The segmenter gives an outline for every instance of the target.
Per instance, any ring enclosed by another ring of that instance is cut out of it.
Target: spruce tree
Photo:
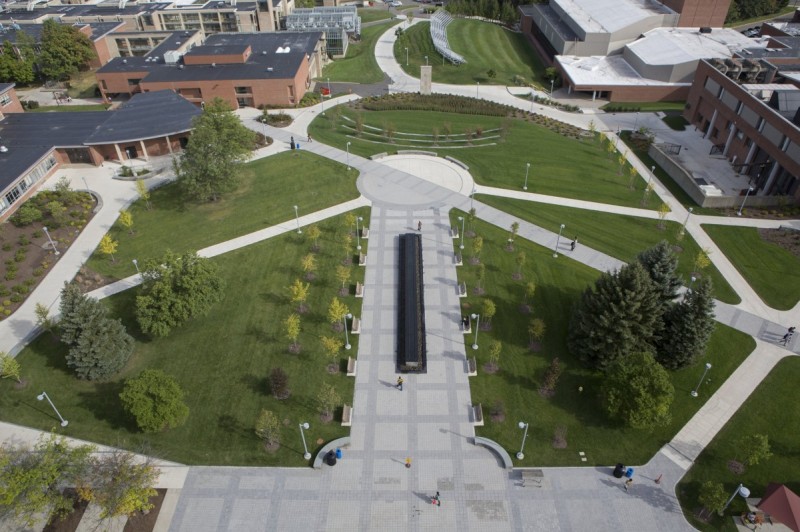
[[[680,278],[677,274],[678,260],[667,241],[662,241],[652,248],[646,250],[639,254],[637,258],[647,271],[657,288],[662,304],[666,305],[674,300],[677,296],[678,290],[682,283]]]
[[[715,328],[713,291],[711,281],[707,279],[701,279],[694,285],[694,289],[688,292],[680,303],[672,305],[664,315],[664,329],[663,340],[658,344],[656,355],[658,362],[667,369],[673,370],[692,365],[702,353],[706,346]]]
[[[656,327],[662,316],[662,310],[657,289],[642,265],[637,262],[625,266],[615,273],[603,273],[593,288],[587,288],[573,313],[568,334],[568,348],[587,366],[603,369],[616,360],[638,351],[652,351],[651,344]]]

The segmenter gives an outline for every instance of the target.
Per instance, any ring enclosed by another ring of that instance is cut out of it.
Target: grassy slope
[[[756,228],[704,225],[703,228],[768,306],[781,310],[788,310],[793,308],[800,298],[800,260],[791,253],[777,245],[762,240]]]
[[[744,501],[738,497],[732,502],[724,517],[713,516],[711,523],[703,523],[693,517],[700,506],[698,499],[700,488],[704,482],[710,480],[723,483],[726,493],[733,493],[740,482],[751,490],[751,497],[760,498],[768,484],[772,482],[785,484],[796,493],[800,493],[800,461],[797,457],[797,428],[800,424],[800,403],[796,402],[797,384],[800,380],[800,360],[794,356],[780,362],[706,448],[678,486],[677,493],[687,518],[691,524],[707,532],[722,530],[736,532],[730,517],[746,512]],[[727,460],[737,459],[737,441],[748,434],[764,434],[768,436],[773,456],[757,465],[748,467],[740,477],[727,470]]]
[[[375,45],[380,35],[384,33],[394,22],[389,21],[383,24],[362,28],[361,42],[349,45],[345,58],[333,61],[324,68],[321,79],[339,82],[365,83],[377,83],[384,79],[384,74],[380,69],[375,58],[374,51]]]
[[[530,423],[529,439],[526,444],[526,457],[520,464],[527,466],[583,465],[577,452],[585,451],[589,465],[609,464],[621,461],[634,464],[645,462],[684,425],[750,352],[756,344],[747,335],[718,324],[704,357],[695,366],[671,373],[675,391],[671,425],[649,432],[626,429],[609,422],[598,399],[602,376],[579,365],[566,348],[566,334],[572,307],[584,289],[594,282],[598,273],[564,255],[557,259],[552,258],[552,252],[518,237],[513,254],[503,250],[508,233],[478,221],[474,228],[484,239],[483,261],[486,265],[485,296],[477,297],[471,293],[476,286],[475,267],[466,264],[458,269],[459,281],[466,281],[471,296],[462,300],[462,314],[473,313],[483,298],[491,298],[497,306],[497,313],[492,322],[492,332],[479,332],[479,350],[468,349],[468,356],[478,356],[478,375],[470,380],[472,400],[483,405],[487,425],[477,429],[479,435],[492,438],[509,451],[518,449],[521,435],[516,423],[522,420]],[[553,398],[545,399],[537,391],[551,360],[558,357],[564,370]],[[541,317],[548,325],[541,352],[528,351],[527,323],[534,317]],[[482,368],[488,359],[486,351],[493,337],[503,342],[499,373],[490,376]],[[525,316],[518,311],[523,286],[529,279],[537,282],[537,290],[532,302],[533,314]],[[706,360],[715,366],[709,382],[704,383],[697,400],[690,396]],[[510,274],[516,270],[515,257],[519,251],[525,251],[527,258],[523,281],[513,281]],[[567,428],[568,449],[555,449],[551,444],[556,427]],[[492,422],[489,409],[498,401],[502,401],[506,411],[505,422]],[[470,257],[471,240],[467,239],[464,257]],[[452,211],[451,223],[455,224],[460,212]]]
[[[168,248],[176,252],[195,250],[283,222],[294,217],[293,205],[298,203],[301,216],[358,197],[355,182],[357,176],[355,171],[347,171],[345,166],[302,150],[280,154],[248,163],[243,174],[240,187],[233,193],[216,202],[199,204],[185,203],[176,185],[168,185],[153,192],[151,198],[152,210],[147,210],[144,202],[138,201],[129,208],[133,216],[135,233],[131,235],[117,222],[110,231],[113,238],[120,241],[114,264],[105,256],[96,251],[87,264],[94,270],[119,279],[133,274],[131,260],[159,256]]]
[[[390,19],[392,14],[384,5],[372,8],[358,8],[358,14],[361,19],[362,26],[365,24],[376,21]]]
[[[514,76],[522,76],[528,83],[541,81],[544,71],[544,67],[522,35],[511,32],[493,24],[473,20],[459,19],[448,25],[448,41],[452,50],[462,55],[466,60],[466,64],[456,65],[448,63],[442,65],[442,56],[435,50],[430,34],[429,24],[418,24],[412,27],[396,42],[394,50],[395,56],[405,72],[419,78],[420,66],[425,65],[425,56],[428,56],[429,64],[433,65],[433,81],[439,83],[462,84],[474,84],[478,82],[485,84],[512,85]],[[406,67],[405,47],[409,47],[409,66]],[[491,69],[496,72],[496,78],[490,79],[486,73]]]
[[[281,321],[291,310],[285,288],[300,276],[300,258],[308,252],[309,241],[292,233],[214,258],[227,284],[224,300],[213,308],[209,315],[189,322],[164,339],[151,340],[137,336],[136,353],[122,373],[110,382],[96,383],[76,380],[64,363],[65,348],[44,333],[18,356],[29,386],[17,392],[7,378],[0,382],[0,413],[1,419],[47,431],[55,425],[51,410],[34,399],[36,391],[46,389],[70,423],[62,432],[66,435],[137,450],[148,445],[154,455],[184,463],[230,465],[304,465],[303,452],[297,432],[297,422],[306,420],[312,425],[307,435],[310,450],[319,448],[318,439],[329,440],[349,433],[335,421],[328,425],[320,424],[315,396],[323,382],[335,384],[343,403],[352,404],[353,380],[343,374],[329,375],[318,337],[323,334],[342,335],[332,332],[325,316],[329,302],[339,285],[332,272],[343,257],[333,235],[333,227],[341,227],[341,217],[324,223],[317,279],[312,284],[309,297],[310,313],[302,316],[301,354],[289,355]],[[118,397],[123,380],[147,368],[159,368],[176,377],[185,391],[190,413],[187,425],[158,434],[142,435],[120,409]],[[285,423],[282,440],[284,445],[275,455],[264,452],[253,432],[254,421],[262,408],[274,410]],[[129,290],[106,300],[114,315],[120,316],[132,335],[138,330],[132,314],[136,290]],[[273,367],[282,367],[288,374],[292,397],[280,403],[269,394],[268,375]],[[341,299],[359,316],[360,301],[351,296]],[[342,365],[347,355],[357,353],[358,336],[350,337],[354,348],[349,352],[341,351]],[[353,280],[363,280],[363,269],[353,267]],[[358,214],[369,217],[368,208]]]
[[[561,223],[567,225],[564,234],[571,238],[577,234],[580,245],[585,245],[626,262],[631,262],[642,251],[665,239],[674,245],[678,245],[683,249],[679,254],[679,272],[688,283],[699,247],[690,235],[686,234],[680,242],[676,237],[681,225],[674,222],[668,223],[665,230],[657,229],[658,220],[654,220],[594,211],[564,207],[482,195],[477,195],[478,200],[520,218],[552,231],[558,231]],[[713,281],[716,297],[722,301],[733,304],[740,303],[740,299],[717,269],[712,264],[708,269],[708,274]]]
[[[446,149],[443,136],[439,145],[419,145],[420,149],[433,150],[442,155],[451,155],[470,166],[470,172],[479,184],[503,188],[518,189],[522,187],[525,175],[526,163],[531,163],[528,186],[531,192],[629,206],[639,207],[645,185],[642,179],[636,178],[633,192],[628,187],[629,177],[626,171],[618,175],[617,154],[611,159],[599,142],[569,139],[546,128],[521,120],[514,120],[506,141],[486,138],[496,134],[488,131],[500,127],[502,118],[449,113],[398,111],[365,111],[365,124],[381,128],[385,122],[393,124],[398,129],[394,145],[383,139],[353,137],[353,130],[344,128],[351,123],[339,118],[334,131],[331,113],[315,118],[310,127],[315,139],[344,149],[346,142],[351,141],[350,152],[363,156],[405,149],[402,133],[419,133],[430,136],[435,127],[441,132],[443,123],[450,122],[454,134],[463,134],[465,128],[483,127],[486,132],[480,146]],[[652,193],[646,207],[655,208],[658,204],[656,196]],[[355,117],[354,110],[342,106],[343,116]],[[485,145],[490,142],[497,145]]]

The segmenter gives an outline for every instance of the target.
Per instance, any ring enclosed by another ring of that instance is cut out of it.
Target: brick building
[[[7,113],[20,113],[24,111],[20,101],[18,98],[14,89],[15,84],[11,83],[0,83],[0,121]]]
[[[169,90],[137,95],[115,111],[40,113],[10,113],[0,117],[0,221],[5,220],[50,177],[64,164],[90,164],[99,165],[106,160],[124,161],[137,158],[146,160],[153,156],[172,154],[181,150],[188,141],[194,117],[201,113],[197,107]],[[0,86],[0,98],[10,90]]]
[[[800,204],[800,77],[796,74],[800,66],[796,52],[794,62],[786,61],[785,68],[763,58],[750,59],[746,64],[743,60],[701,62],[689,95],[684,115],[688,121],[698,127],[739,174],[748,176],[748,185],[754,188],[754,205],[775,203],[776,196],[790,196]],[[740,193],[746,193],[746,185]]]
[[[101,93],[108,98],[166,89],[172,90],[197,105],[218,97],[226,101],[233,107],[290,106],[298,103],[310,86],[311,78],[320,76],[326,55],[324,38],[321,32],[293,33],[292,32],[251,34],[217,34],[210,37],[202,44],[187,51],[175,50],[170,42],[165,42],[143,57],[117,58],[98,70],[96,75]]]

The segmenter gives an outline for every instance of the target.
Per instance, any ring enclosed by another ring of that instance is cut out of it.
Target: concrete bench
[[[359,253],[359,258],[358,262],[359,266],[365,266],[366,264],[366,254],[362,253]]]
[[[398,150],[397,153],[400,154],[412,154],[427,155],[436,157],[437,153],[436,152],[420,150]]]
[[[357,360],[351,357],[348,357],[347,370],[347,376],[355,376],[357,371]]]
[[[385,157],[388,155],[387,152],[384,152],[380,153],[374,154],[369,157],[372,161],[373,160],[379,159]]]
[[[368,239],[369,237],[369,228],[365,227],[364,226],[361,230],[361,238],[364,239]]]
[[[320,469],[323,463],[324,458],[329,451],[338,448],[349,447],[352,439],[348,436],[346,437],[339,438],[328,443],[321,448],[315,457],[313,463],[313,468]]]
[[[450,234],[451,238],[456,239],[460,238],[459,237],[459,229],[456,227],[451,227],[450,232]]]
[[[352,423],[352,407],[348,405],[344,405],[341,425],[343,426],[350,427]]]
[[[531,482],[539,487],[540,487],[544,474],[542,470],[538,469],[522,469],[521,472],[522,487],[525,487],[527,482]]]
[[[509,470],[513,469],[511,458],[507,451],[494,441],[487,438],[479,437],[473,437],[473,444],[487,447],[496,454],[503,464],[504,468]]]
[[[477,376],[477,362],[475,357],[473,357],[468,359],[467,363],[468,369],[468,376]]]
[[[445,159],[465,169],[465,170],[469,170],[469,166],[462,162],[450,156],[446,156]]]
[[[356,283],[355,296],[357,298],[363,298],[364,290],[364,286],[359,282]]]
[[[352,322],[351,333],[351,334],[355,335],[359,335],[360,333],[360,319],[356,317],[354,317]]]
[[[459,298],[463,298],[467,297],[467,287],[465,282],[463,282],[458,284],[458,296]]]
[[[484,422],[481,403],[472,406],[472,412],[473,416],[472,417],[474,426],[484,426]]]
[[[454,256],[454,265],[457,266],[462,266],[463,264],[463,258],[461,254],[462,253],[455,253]]]

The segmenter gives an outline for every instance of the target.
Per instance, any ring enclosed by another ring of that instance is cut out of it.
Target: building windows
[[[26,175],[8,192],[0,199],[0,213],[4,212],[14,203],[34,184],[45,176],[52,167],[56,166],[56,160],[54,156],[50,155],[36,166]]]
[[[252,88],[250,87],[235,87],[235,90],[236,94],[251,94],[252,92]]]
[[[9,94],[7,93],[3,93],[5,94],[0,95],[0,105],[5,106],[10,104],[11,102],[11,98]]]
[[[742,101],[738,101],[736,107],[736,111],[735,111],[737,115],[741,115],[742,111],[744,106]]]

